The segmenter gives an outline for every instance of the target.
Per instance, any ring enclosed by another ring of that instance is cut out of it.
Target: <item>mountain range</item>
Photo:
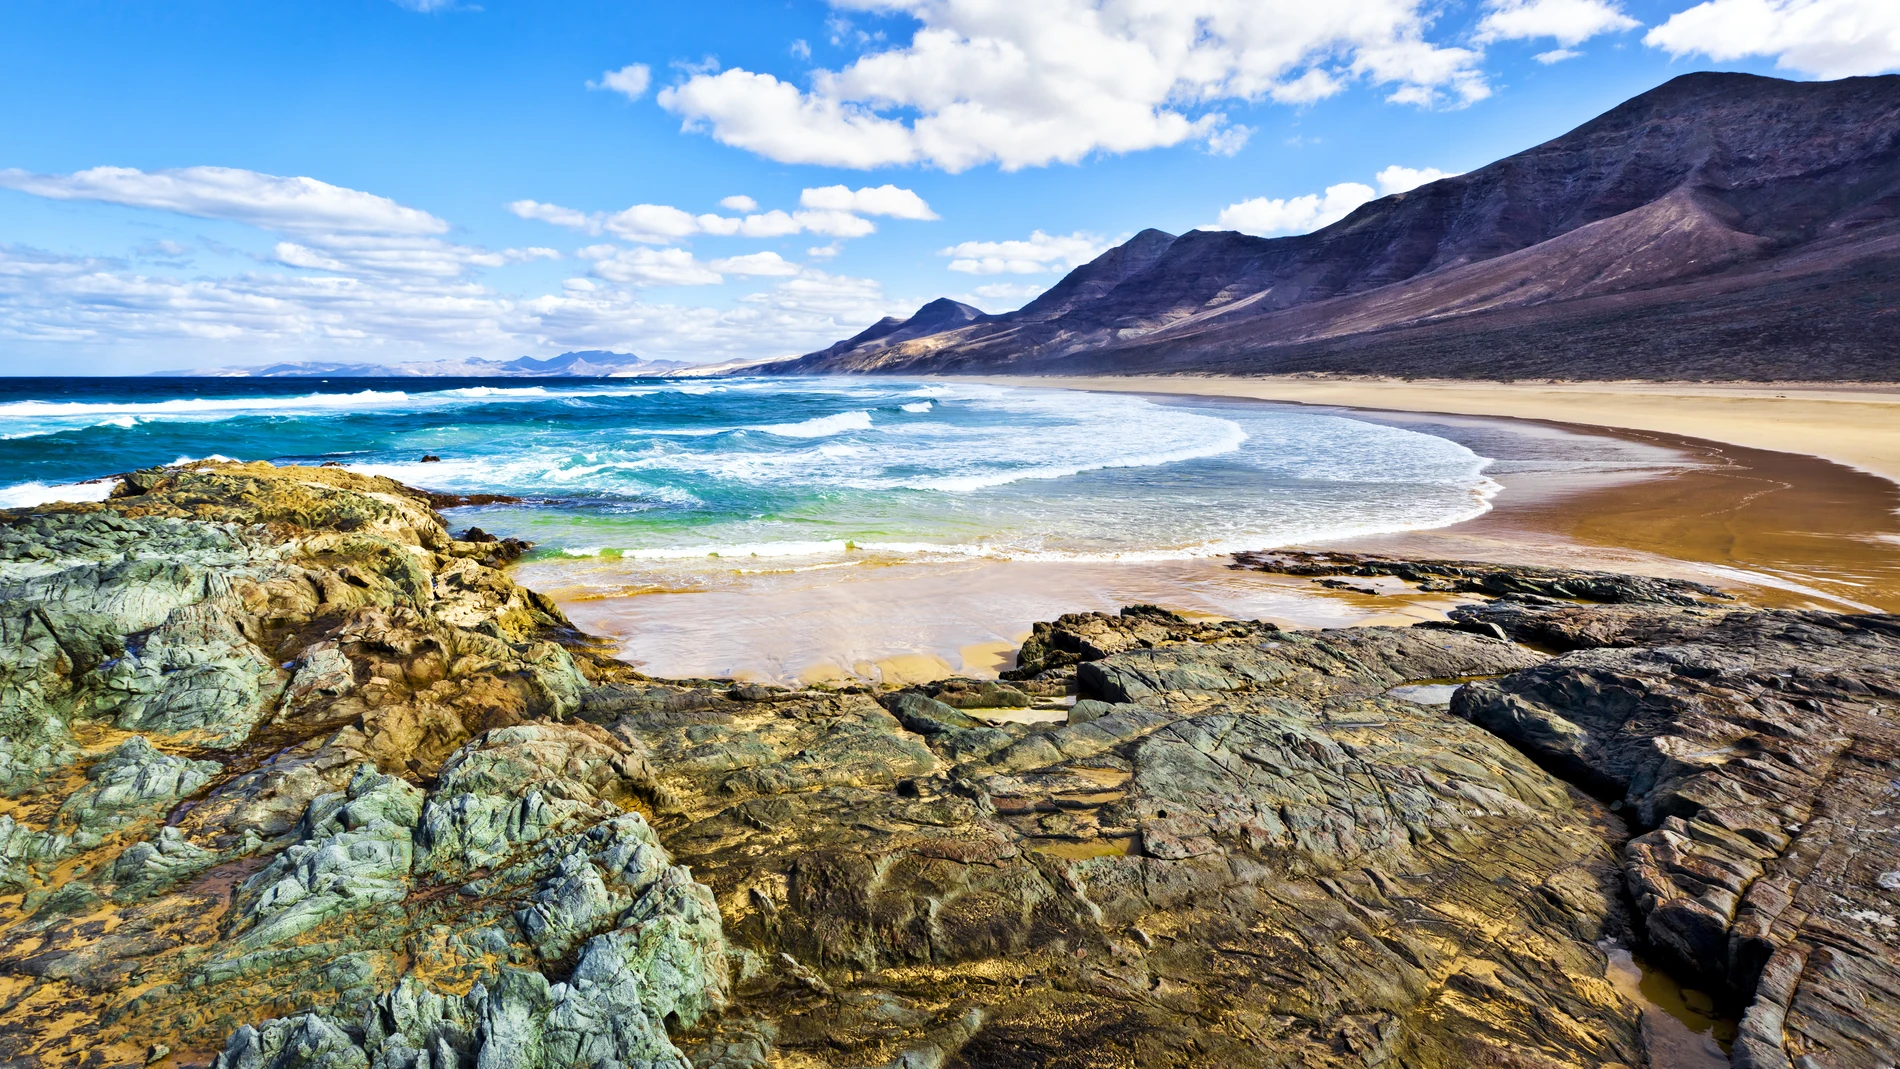
[[[1370,202],[1335,224],[1306,235],[1267,239],[1234,232],[1146,230],[1071,273],[1020,310],[995,316],[945,298],[804,357],[750,368],[751,373],[934,372],[1070,374],[1131,372],[1334,373],[1420,377],[1900,381],[1900,75],[1801,83],[1730,72],[1679,76],[1554,139],[1470,172]]]
[[[210,369],[157,372],[157,376],[190,377],[400,377],[407,378],[440,377],[488,378],[493,377],[642,377],[674,374],[690,366],[682,362],[644,359],[635,355],[598,350],[569,352],[543,359],[524,356],[508,361],[475,358],[384,364],[333,362],[290,362],[259,366],[239,366]]]

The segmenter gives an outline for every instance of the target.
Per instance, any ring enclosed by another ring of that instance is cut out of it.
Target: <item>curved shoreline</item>
[[[935,379],[1097,391],[1235,398],[1380,411],[1487,416],[1557,422],[1586,427],[1655,432],[1817,457],[1900,483],[1900,384],[1839,385],[1831,384],[1613,382],[1599,383],[1521,383],[1328,377],[1239,377],[1196,375],[1086,376],[940,376]]]

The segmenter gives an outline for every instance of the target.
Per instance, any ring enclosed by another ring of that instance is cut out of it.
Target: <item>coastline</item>
[[[1487,473],[1504,485],[1484,514],[1449,526],[1297,544],[1302,547],[1425,558],[1492,560],[1688,579],[1726,588],[1757,604],[1838,611],[1900,610],[1899,490],[1882,478],[1808,455],[1749,449],[1669,434],[1566,425],[1518,417],[1457,416],[1354,409],[1351,416],[1454,439],[1497,461]],[[519,580],[550,595],[587,631],[614,637],[641,669],[663,675],[735,675],[810,683],[855,678],[905,683],[945,674],[995,675],[1033,622],[1068,611],[1115,611],[1123,604],[1149,602],[1187,615],[1263,619],[1291,627],[1340,627],[1439,619],[1461,599],[1401,588],[1372,595],[1318,585],[1310,579],[1235,571],[1226,557],[1160,562],[983,561],[849,568],[765,577],[745,591],[615,591],[569,563],[519,566]],[[1214,384],[1194,380],[1168,383],[1204,402]],[[998,379],[1002,384],[1082,387],[1083,381]],[[1226,400],[1237,406],[1266,403],[1244,395]]]
[[[1900,483],[1900,384],[1849,385],[1752,383],[1722,384],[1648,382],[1526,383],[1293,376],[1252,378],[1198,375],[1135,376],[931,376],[951,380],[1110,392],[1223,397],[1384,411],[1505,417],[1666,434],[1819,457]]]

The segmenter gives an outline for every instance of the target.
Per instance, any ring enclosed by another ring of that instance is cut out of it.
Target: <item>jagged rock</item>
[[[692,723],[637,710],[612,727],[647,747],[656,777],[681,800],[681,812],[660,826],[670,850],[717,893],[729,938],[784,966],[740,989],[747,1013],[772,1021],[776,1056],[835,1064],[1010,1064],[1030,1050],[1049,1052],[1053,1064],[1338,1065],[1402,1056],[1419,1065],[1637,1063],[1636,1009],[1605,986],[1599,939],[1627,933],[1616,901],[1615,820],[1488,733],[1383,694],[1408,681],[1505,673],[1538,663],[1539,655],[1499,640],[1455,632],[1373,629],[1306,634],[1210,627],[1208,642],[1160,634],[1083,664],[1093,685],[1142,691],[1138,703],[1086,699],[1076,725],[1034,725],[1003,750],[884,786],[874,781],[812,789],[678,759],[743,737],[771,752],[849,759],[863,736],[823,728],[856,717],[858,698],[840,695]],[[878,730],[916,732],[937,749],[968,716],[915,692],[886,697],[897,721]],[[707,1055],[750,1065],[757,1042],[705,1045]],[[1483,916],[1498,919],[1521,950],[1501,961]],[[1079,626],[1122,633],[1098,616]]]
[[[233,1035],[225,1050],[213,1063],[214,1069],[369,1069],[369,1060],[343,1029],[315,1014],[306,1014],[297,1017],[267,1021],[257,1027],[245,1026]]]
[[[216,762],[191,760],[160,753],[143,736],[132,736],[87,770],[87,784],[72,794],[60,808],[57,818],[60,825],[93,836],[150,816],[167,805],[197,790],[223,769]]]
[[[1027,707],[1033,704],[1031,695],[1017,687],[989,680],[949,679],[926,684],[921,689],[922,693],[946,705],[959,709]]]
[[[74,838],[69,834],[32,828],[17,822],[11,814],[0,814],[0,888],[11,890],[24,888],[35,881],[35,872],[45,869],[69,852]]]
[[[1710,586],[1685,580],[1525,565],[1505,565],[1479,561],[1411,560],[1361,554],[1278,550],[1269,552],[1235,554],[1235,567],[1296,576],[1387,576],[1403,579],[1426,591],[1475,593],[1496,596],[1536,596],[1621,604],[1644,603],[1694,605],[1730,596]]]
[[[313,699],[341,696],[350,692],[355,684],[355,666],[334,642],[317,642],[305,649],[295,664],[295,672],[282,694],[282,707],[287,714]]]
[[[413,856],[412,829],[419,820],[423,793],[405,782],[363,766],[343,793],[320,796],[309,804],[299,828],[299,839],[239,887],[233,899],[234,932],[246,947],[260,947],[287,940],[342,914],[402,901],[408,895],[408,878]]]
[[[1869,1066],[1900,1057],[1900,1003],[1884,992],[1900,991],[1900,940],[1894,936],[1900,898],[1878,878],[1899,856],[1900,700],[1900,618],[1804,612],[1640,610],[1591,615],[1567,607],[1501,603],[1468,612],[1516,633],[1556,639],[1574,651],[1525,672],[1461,688],[1451,711],[1497,733],[1572,781],[1622,805],[1643,832],[1625,847],[1623,870],[1655,953],[1694,981],[1748,1003],[1736,1060],[1749,1065]]]
[[[1211,642],[1226,639],[1241,639],[1277,632],[1277,626],[1265,622],[1193,621],[1151,605],[1126,606],[1117,616],[1097,613],[1066,614],[1053,622],[1038,622],[1019,652],[1018,667],[1001,674],[1005,680],[1027,681],[1066,667],[1100,659],[1116,652],[1174,642]]]
[[[115,887],[115,897],[129,899],[147,896],[165,887],[193,877],[216,861],[216,853],[191,843],[174,827],[160,828],[154,839],[137,843],[128,848],[113,861],[109,876]]]

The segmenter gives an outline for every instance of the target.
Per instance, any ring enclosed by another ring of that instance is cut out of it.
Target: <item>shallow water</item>
[[[1644,1036],[1652,1069],[1723,1069],[1730,1065],[1729,1051],[1737,1033],[1737,1021],[1719,1014],[1708,994],[1683,987],[1664,972],[1636,957],[1627,949],[1610,943],[1603,946],[1609,958],[1609,978],[1614,986],[1644,1010]]]

